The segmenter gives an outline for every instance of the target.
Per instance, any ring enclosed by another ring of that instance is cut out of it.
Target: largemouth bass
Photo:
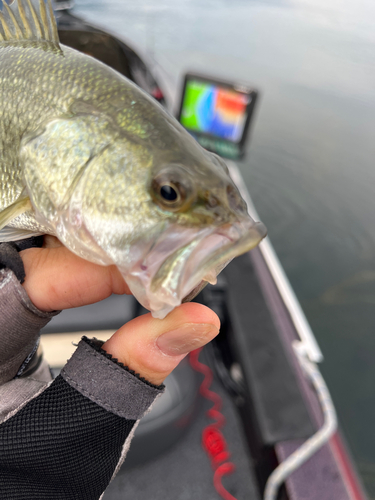
[[[39,234],[53,234],[71,251],[83,258],[101,265],[116,265],[136,298],[157,317],[162,318],[186,298],[191,298],[208,282],[214,283],[219,272],[231,259],[255,246],[267,234],[263,224],[252,220],[223,160],[203,149],[158,103],[123,76],[95,59],[60,44],[50,1],[17,0],[10,7],[4,2],[0,22],[0,168],[1,182],[0,209],[0,241],[15,241]]]

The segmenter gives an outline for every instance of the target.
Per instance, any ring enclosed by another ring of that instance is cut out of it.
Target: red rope
[[[230,454],[227,448],[226,440],[220,430],[225,424],[225,418],[220,411],[222,407],[222,400],[220,396],[209,389],[213,379],[213,375],[212,371],[209,367],[198,360],[202,348],[191,352],[189,356],[191,366],[197,371],[204,375],[204,379],[200,387],[200,394],[207,399],[213,402],[213,407],[207,411],[207,416],[216,422],[205,427],[202,433],[202,445],[211,460],[211,464],[214,470],[213,484],[219,495],[225,500],[237,500],[224,487],[221,481],[223,476],[230,474],[235,470],[234,464],[229,461]]]

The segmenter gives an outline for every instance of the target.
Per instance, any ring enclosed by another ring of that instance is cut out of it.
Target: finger
[[[154,384],[160,384],[189,352],[204,345],[213,339],[219,333],[220,321],[216,314],[205,306],[195,303],[186,303],[173,310],[164,320],[155,319],[149,314],[138,317],[124,325],[103,345],[103,349],[111,354],[121,362]]]
[[[24,265],[26,276],[23,285],[35,306],[44,311],[50,311],[82,306],[97,302],[106,298],[113,293],[119,294],[130,293],[129,289],[118,270],[115,266],[101,266],[82,259],[71,252],[64,246],[55,245],[44,248],[31,248],[20,252]]]

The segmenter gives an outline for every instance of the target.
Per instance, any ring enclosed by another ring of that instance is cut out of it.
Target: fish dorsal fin
[[[35,42],[42,41],[49,42],[59,48],[59,39],[57,26],[52,7],[51,0],[16,0],[10,5],[4,0],[2,2],[2,12],[0,12],[0,45],[5,42],[18,42],[31,41]]]

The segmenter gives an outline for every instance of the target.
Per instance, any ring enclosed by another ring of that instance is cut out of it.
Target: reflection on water
[[[334,285],[326,290],[321,297],[323,302],[328,305],[338,304],[339,305],[352,304],[357,302],[362,303],[375,304],[375,271],[362,271],[346,279],[340,283]]]
[[[262,90],[248,157],[240,166],[258,211],[268,228],[272,241],[315,332],[325,357],[322,369],[332,392],[344,431],[370,494],[375,498],[375,313],[375,171],[373,167],[375,142],[375,3],[371,0],[215,0],[137,0],[77,0],[77,13],[127,38],[161,64],[173,86],[178,85],[184,71],[195,70],[247,82]]]

